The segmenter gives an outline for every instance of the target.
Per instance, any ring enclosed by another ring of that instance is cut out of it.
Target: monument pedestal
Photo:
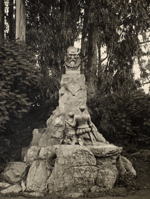
[[[84,193],[88,193],[93,186],[98,186],[104,190],[112,188],[116,180],[118,175],[118,171],[115,164],[113,159],[108,161],[108,165],[103,165],[97,164],[97,158],[88,148],[88,147],[76,145],[75,146],[71,145],[59,145],[56,151],[57,158],[55,162],[55,166],[49,179],[48,180],[49,194],[54,192],[57,196],[70,197],[75,197],[84,196]],[[119,154],[122,148],[116,147],[111,145],[110,148],[114,150],[115,155],[115,159]],[[106,147],[100,147],[99,152],[104,156],[103,152]],[[108,155],[109,159],[111,157]],[[92,149],[92,146],[89,148]],[[107,155],[107,152],[104,153]]]

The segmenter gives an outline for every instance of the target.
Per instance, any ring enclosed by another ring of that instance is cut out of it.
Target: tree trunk
[[[89,11],[90,3],[89,1],[86,1],[87,6],[84,8],[84,13],[85,11],[83,22],[82,36],[81,43],[81,58],[83,58],[87,56],[88,52],[88,37],[87,39],[88,31],[88,22],[89,18],[88,20],[89,15]],[[84,60],[81,64],[81,73],[85,73],[86,63]]]
[[[98,42],[97,46],[98,44],[98,88],[100,88],[101,82],[101,74],[102,70],[101,65],[101,42]]]
[[[4,38],[4,0],[0,0],[0,43],[2,43],[2,41]]]
[[[96,77],[97,69],[97,33],[96,35],[97,31],[96,28],[95,28],[92,23],[90,26],[89,35],[88,41],[89,41],[88,58],[88,63],[86,69],[86,78],[88,90],[88,99],[90,99],[94,97],[96,93],[97,89],[97,75]]]
[[[9,39],[12,39],[13,35],[13,0],[9,0]]]
[[[25,11],[25,0],[16,0],[16,38],[18,41],[22,41],[25,42],[26,40],[26,26]]]

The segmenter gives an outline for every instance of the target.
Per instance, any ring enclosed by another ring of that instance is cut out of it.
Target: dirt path
[[[147,190],[143,190],[137,191],[134,195],[130,195],[125,197],[115,196],[116,197],[109,196],[94,198],[88,198],[91,199],[150,199],[150,190],[146,189]],[[0,194],[0,199],[32,199],[34,198],[24,197],[23,196],[11,197],[5,196],[5,197],[1,195]],[[46,197],[46,199],[50,199],[52,198]],[[82,199],[86,199],[84,198],[79,198]]]
[[[119,197],[114,196],[116,197],[109,196],[105,197],[93,198],[96,199],[150,199],[150,190],[141,190],[136,193],[137,194],[127,196],[125,197],[120,197],[118,196]]]

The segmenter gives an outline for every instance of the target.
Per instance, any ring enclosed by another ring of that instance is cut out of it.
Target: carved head
[[[79,108],[82,113],[85,109],[85,106],[83,105],[79,107]]]
[[[72,117],[74,117],[74,113],[73,112],[69,112],[69,116]]]
[[[76,65],[77,60],[79,57],[77,48],[73,47],[75,46],[70,46],[67,50],[67,60],[72,66],[72,68],[75,63]]]

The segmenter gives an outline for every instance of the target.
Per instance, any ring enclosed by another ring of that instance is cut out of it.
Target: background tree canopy
[[[79,35],[82,35],[81,44],[82,71],[85,75],[88,89],[88,105],[90,108],[93,121],[108,140],[122,140],[125,144],[131,142],[135,144],[145,141],[149,142],[149,120],[150,100],[149,95],[140,90],[140,81],[134,81],[133,66],[135,56],[140,60],[143,53],[140,46],[139,35],[143,35],[149,30],[150,24],[150,4],[149,0],[66,0],[15,0],[0,1],[8,11],[1,6],[3,13],[0,17],[0,43],[2,43],[0,50],[0,84],[1,92],[0,111],[1,134],[7,134],[5,132],[16,133],[17,129],[23,133],[24,124],[21,131],[18,123],[29,117],[27,126],[30,128],[28,130],[31,134],[33,128],[41,127],[57,105],[58,101],[58,93],[61,75],[64,73],[64,58],[66,53],[66,49],[78,39]],[[19,33],[18,21],[25,27]],[[26,42],[26,46],[18,42],[18,41]],[[22,13],[17,4],[21,5]],[[103,56],[103,50],[105,47],[105,56]],[[142,67],[140,72],[144,73]],[[24,119],[16,120],[21,117]]]

